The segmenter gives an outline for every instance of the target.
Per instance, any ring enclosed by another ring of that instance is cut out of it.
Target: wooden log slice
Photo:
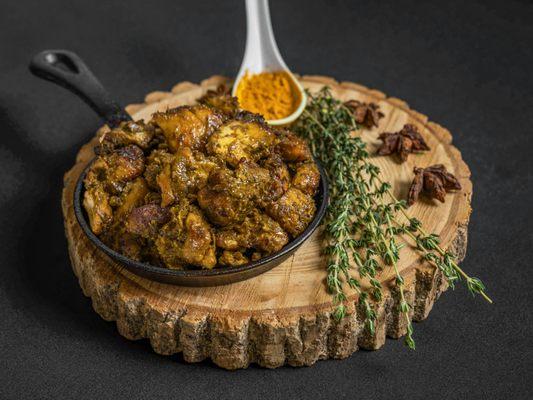
[[[147,280],[126,271],[93,246],[83,233],[75,218],[72,201],[75,181],[92,156],[96,138],[81,148],[73,168],[65,174],[62,203],[70,256],[73,268],[85,295],[91,297],[94,309],[107,321],[116,321],[120,334],[131,340],[148,338],[155,352],[168,355],[182,351],[185,361],[196,362],[209,358],[216,364],[227,369],[244,368],[254,362],[271,369],[286,364],[294,366],[311,365],[321,359],[347,357],[360,348],[377,349],[383,345],[387,336],[395,338],[405,335],[406,327],[403,319],[398,317],[398,297],[393,284],[393,271],[388,267],[378,276],[384,287],[384,297],[376,307],[378,316],[375,336],[370,336],[363,324],[363,318],[356,306],[357,297],[353,292],[349,297],[348,316],[338,322],[331,315],[334,306],[325,284],[326,274],[319,231],[314,234],[290,259],[267,273],[245,281],[224,286],[201,288],[172,286]],[[302,76],[301,83],[312,91],[329,84],[334,95],[342,100],[354,99],[378,103],[385,115],[376,129],[363,131],[362,135],[372,153],[376,145],[378,132],[399,130],[407,122],[417,126],[431,148],[430,152],[410,156],[407,162],[400,164],[390,157],[376,157],[372,160],[379,166],[399,198],[406,198],[408,187],[413,177],[413,167],[442,163],[460,179],[462,192],[447,195],[445,204],[421,201],[409,209],[410,214],[422,221],[427,230],[440,235],[443,247],[453,252],[461,261],[465,255],[472,188],[469,170],[457,149],[452,146],[450,133],[438,124],[429,122],[426,116],[410,109],[406,103],[360,85],[318,76]],[[440,272],[425,262],[413,246],[402,248],[399,267],[405,279],[406,298],[412,307],[412,318],[416,321],[426,319],[436,299],[448,287]],[[188,82],[179,83],[169,92],[155,92],[146,96],[145,103],[127,106],[127,110],[137,119],[149,119],[153,112],[193,102],[209,89],[213,89],[226,78],[214,76],[198,85]]]

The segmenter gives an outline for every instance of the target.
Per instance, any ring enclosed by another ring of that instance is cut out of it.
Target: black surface
[[[422,1],[356,2],[272,1],[272,17],[281,52],[294,71],[330,75],[342,80],[356,81],[407,101],[415,108],[450,129],[473,173],[474,193],[469,246],[463,268],[485,279],[495,303],[491,307],[480,299],[472,300],[463,288],[448,292],[437,303],[428,320],[414,326],[418,349],[411,353],[398,341],[391,340],[378,352],[360,352],[343,361],[323,361],[310,368],[267,370],[256,367],[229,373],[207,362],[189,366],[179,358],[156,356],[145,341],[132,343],[119,336],[113,323],[104,322],[92,309],[89,299],[84,298],[70,269],[59,206],[62,174],[73,163],[75,153],[100,125],[92,110],[66,92],[31,76],[26,67],[32,55],[45,48],[69,48],[81,55],[120,103],[138,102],[151,90],[165,89],[182,80],[199,81],[213,74],[236,74],[244,48],[244,10],[241,2],[113,1],[100,2],[34,1],[3,1],[0,14],[0,183],[0,234],[1,252],[0,307],[3,325],[0,337],[0,399],[124,398],[368,398],[414,399],[419,398],[476,399],[531,398],[532,374],[532,193],[533,77],[533,7],[530,1]]]

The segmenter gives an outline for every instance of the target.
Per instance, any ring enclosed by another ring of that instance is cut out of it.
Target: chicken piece
[[[107,172],[107,183],[118,187],[120,183],[130,181],[141,175],[144,171],[145,167],[145,160],[144,155],[141,149],[133,144],[119,149],[110,154],[107,158],[108,169]]]
[[[273,179],[275,179],[280,183],[283,193],[287,191],[290,185],[291,177],[287,165],[283,161],[281,157],[278,153],[272,153],[267,159],[262,162],[262,167],[268,170]]]
[[[220,226],[225,226],[234,223],[242,222],[253,206],[252,195],[254,192],[235,176],[235,172],[223,167],[220,167],[213,170],[209,176],[207,186],[199,191],[197,197],[198,204],[205,213],[210,221]]]
[[[215,110],[204,105],[197,105],[193,106],[183,106],[168,110],[165,112],[157,112],[152,117],[152,121],[158,125],[162,130],[171,151],[176,152],[182,147],[188,147],[194,150],[203,150],[207,141],[212,132],[222,124],[224,120],[223,116]]]
[[[218,86],[216,90],[208,90],[206,94],[197,100],[199,103],[214,108],[218,111],[230,117],[234,117],[237,113],[239,109],[239,105],[237,97],[232,97],[229,88],[222,84]]]
[[[156,128],[151,124],[145,124],[142,120],[137,122],[131,121],[123,122],[117,127],[107,132],[101,137],[99,146],[94,150],[99,154],[104,154],[109,153],[118,148],[130,145],[135,145],[144,150],[148,149],[155,134]]]
[[[249,260],[242,252],[236,251],[235,252],[224,250],[221,256],[219,257],[218,262],[221,266],[238,266],[248,264]]]
[[[179,204],[171,207],[170,212],[171,220],[161,228],[155,242],[157,250],[162,260],[169,269],[182,268],[184,264],[196,266],[206,269],[212,269],[216,264],[214,235],[211,227],[205,219],[202,213],[198,208],[183,201]]]
[[[187,147],[182,147],[179,153],[173,154],[162,151],[154,151],[149,158],[146,175],[151,187],[157,189],[161,194],[161,205],[165,207],[172,204],[178,199],[184,197],[192,199],[196,197],[197,192],[207,184],[207,180],[211,171],[221,163],[215,158],[206,157],[203,153],[193,151]]]
[[[114,219],[116,223],[123,224],[124,220],[130,213],[133,209],[143,204],[146,196],[149,191],[146,181],[143,177],[138,177],[133,181],[128,183],[124,189],[118,200],[115,204],[116,208],[114,212]]]
[[[127,183],[122,193],[118,196],[113,196],[110,201],[111,205],[114,209],[112,222],[101,236],[101,238],[108,246],[132,259],[139,260],[141,259],[142,244],[137,239],[137,237],[126,231],[124,222],[134,208],[142,205],[148,192],[148,188],[146,182],[141,176],[132,181]]]
[[[209,269],[213,268],[216,264],[214,240],[214,235],[211,227],[197,208],[189,213],[186,219],[185,224],[187,235],[181,251],[183,260],[187,263]]]
[[[248,246],[249,240],[249,232],[241,228],[242,225],[230,225],[232,226],[225,227],[220,230],[215,234],[216,240],[216,246],[226,250],[235,251],[240,249],[244,249]]]
[[[236,178],[240,181],[245,192],[251,200],[261,207],[266,207],[269,203],[278,199],[285,191],[283,182],[275,176],[268,170],[259,166],[255,162],[243,160],[239,163],[235,172]]]
[[[170,221],[171,215],[168,209],[155,204],[147,204],[133,209],[125,221],[125,228],[127,232],[140,236],[146,239],[155,240],[161,226]]]
[[[103,233],[100,238],[106,245],[121,254],[136,261],[142,261],[143,244],[139,239],[139,237],[130,233],[125,231],[123,225],[116,225]]]
[[[251,227],[251,233],[256,232],[256,234],[252,236],[250,243],[251,247],[265,254],[270,254],[281,250],[289,241],[288,235],[278,223],[267,215],[262,213],[257,215],[253,220],[254,225]]]
[[[197,198],[199,206],[203,209],[210,221],[220,226],[224,226],[242,222],[255,205],[262,207],[266,207],[272,202],[280,198],[284,192],[283,183],[269,172],[252,161],[242,160],[234,171],[223,167],[214,169],[209,178],[206,187],[199,191]]]
[[[91,166],[84,181],[86,188],[88,189],[97,185],[101,185],[105,191],[112,195],[116,195],[121,193],[128,182],[140,176],[144,171],[144,155],[141,149],[137,146],[131,145],[114,151],[111,153],[98,156]]]
[[[104,190],[103,184],[95,184],[87,188],[87,181],[85,181],[86,189],[83,200],[83,205],[88,215],[90,228],[95,235],[100,235],[111,224],[113,217],[112,209],[109,203],[110,197],[108,193]]]
[[[103,184],[106,190],[115,194],[121,193],[126,183],[140,176],[144,171],[144,155],[141,149],[136,146],[133,145],[121,148],[109,154],[98,156],[91,166],[85,179],[86,187],[90,187],[96,184]]]
[[[161,195],[161,206],[165,207],[175,202],[175,198],[172,187],[172,165],[175,159],[174,155],[162,150],[154,150],[148,158],[146,170],[144,175],[149,186],[151,188],[159,191]]]
[[[304,193],[297,188],[291,187],[280,199],[273,203],[266,210],[267,214],[280,224],[282,228],[294,237],[300,235],[310,223],[314,216],[316,211],[316,206],[312,197]]]
[[[277,152],[280,154],[284,161],[289,162],[301,162],[311,160],[312,156],[308,146],[304,139],[301,138],[288,131],[285,131],[280,134],[279,140],[280,140],[276,147]]]
[[[249,248],[253,248],[268,254],[278,251],[286,245],[289,239],[287,234],[278,223],[268,216],[255,209],[249,216],[247,216],[243,223],[220,229],[216,234],[216,245],[221,248],[232,251]]]
[[[250,121],[232,120],[223,125],[210,136],[207,145],[207,152],[222,159],[235,168],[242,159],[256,161],[269,155],[271,147],[274,145],[277,139],[276,135],[268,129],[269,128],[257,121]]]
[[[320,173],[317,166],[314,162],[308,162],[306,163],[298,164],[296,167],[296,171],[294,175],[292,180],[292,184],[294,187],[311,196],[314,196],[316,192],[320,182]]]
[[[176,197],[181,196],[185,196],[194,199],[199,190],[206,186],[211,171],[217,167],[221,166],[221,162],[217,158],[205,156],[202,152],[194,152],[189,148],[184,148],[176,155],[176,159],[172,167],[172,180],[173,190]]]
[[[129,146],[119,149],[109,154],[98,156],[89,169],[85,178],[84,183],[86,189],[84,196],[83,204],[89,216],[89,222],[91,229],[97,236],[109,227],[113,219],[112,200],[113,195],[121,194],[128,182],[139,176],[144,171],[144,156],[141,150],[135,146]]]

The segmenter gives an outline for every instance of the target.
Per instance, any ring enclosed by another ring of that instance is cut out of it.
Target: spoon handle
[[[271,23],[268,0],[246,0],[247,30],[247,36],[245,53],[243,63],[251,72],[255,73],[270,69],[275,70],[287,68],[281,56],[276,43]]]

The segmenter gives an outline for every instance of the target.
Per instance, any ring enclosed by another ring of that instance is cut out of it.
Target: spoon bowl
[[[272,125],[286,125],[295,121],[303,111],[306,105],[307,97],[302,86],[289,69],[283,59],[280,53],[276,43],[271,23],[268,0],[246,0],[247,30],[247,35],[245,53],[241,66],[233,87],[232,95],[236,96],[238,87],[243,77],[247,74],[258,74],[264,72],[284,72],[288,74],[293,84],[293,88],[299,92],[300,103],[291,114],[281,119],[269,120],[267,122]]]

